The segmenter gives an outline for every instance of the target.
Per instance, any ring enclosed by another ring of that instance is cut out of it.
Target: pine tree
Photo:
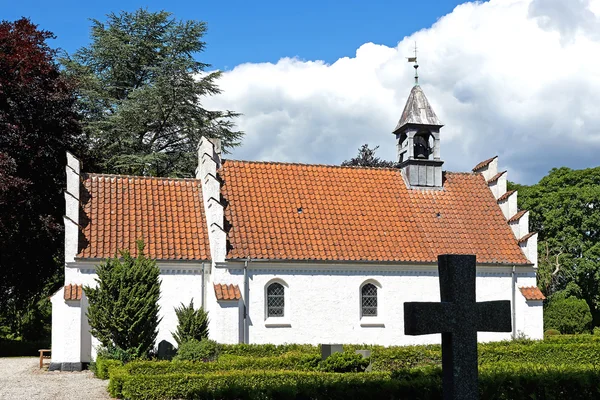
[[[108,348],[116,348],[125,351],[134,358],[145,358],[154,347],[158,331],[159,313],[160,282],[159,277],[160,271],[155,261],[146,257],[143,252],[143,243],[138,240],[138,256],[134,259],[128,251],[121,251],[121,258],[109,258],[97,267],[97,288],[85,287],[85,293],[89,300],[89,305],[87,313],[92,335],[98,339],[102,345]]]
[[[343,161],[341,165],[344,166],[353,166],[372,167],[376,167],[389,168],[393,167],[397,164],[391,161],[383,160],[375,156],[376,150],[380,147],[369,148],[368,144],[363,144],[358,150],[358,155],[352,159]]]
[[[179,346],[183,343],[190,340],[195,340],[200,341],[208,338],[208,323],[209,325],[208,313],[201,307],[196,310],[194,309],[193,300],[191,300],[189,306],[185,306],[182,302],[181,307],[175,308],[175,310],[178,320],[178,324],[177,329],[173,336]]]
[[[67,75],[78,83],[79,89],[77,106],[83,119],[85,133],[88,137],[95,165],[90,166],[106,173],[189,177],[193,176],[197,161],[196,147],[202,136],[221,138],[225,151],[240,144],[243,132],[233,130],[233,120],[238,114],[231,111],[207,110],[200,104],[205,97],[221,93],[216,81],[222,73],[204,71],[211,66],[194,58],[205,49],[205,43],[202,39],[206,32],[206,24],[201,21],[179,21],[166,11],[154,12],[139,8],[136,12],[109,13],[106,22],[92,19],[91,44],[79,50],[70,57],[62,60]]]

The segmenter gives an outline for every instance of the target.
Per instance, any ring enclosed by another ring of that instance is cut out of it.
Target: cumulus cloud
[[[396,158],[394,137],[391,133],[401,113],[413,82],[413,69],[404,58],[411,55],[414,42],[418,42],[421,85],[435,111],[445,125],[441,132],[441,154],[447,170],[468,172],[476,163],[493,155],[499,155],[501,166],[509,169],[509,179],[532,184],[554,167],[565,166],[580,168],[599,165],[600,144],[600,39],[597,28],[600,14],[600,0],[492,0],[485,3],[464,3],[428,28],[401,39],[395,48],[369,43],[362,45],[353,57],[342,58],[333,63],[284,58],[275,63],[242,64],[224,73],[220,83],[223,93],[206,101],[206,107],[235,110],[244,114],[238,121],[238,127],[246,132],[244,143],[230,157],[240,159],[336,164],[355,155],[360,144],[380,145],[378,156],[392,160]]]

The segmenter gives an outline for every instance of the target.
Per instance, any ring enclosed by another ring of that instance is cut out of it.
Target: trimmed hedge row
[[[104,380],[110,378],[110,371],[116,368],[120,368],[124,366],[122,361],[117,360],[107,359],[100,357],[98,357],[95,362],[90,365],[90,369],[95,373],[96,377]],[[149,361],[145,363],[150,363]]]
[[[352,400],[399,399],[430,400],[441,399],[441,370],[438,366],[400,371],[396,373],[349,373],[343,374],[293,371],[233,371],[202,374],[131,375],[117,369],[111,375],[109,389],[111,396],[129,399],[215,399],[228,400],[241,399],[256,400],[271,399]],[[480,397],[486,399],[529,400],[533,398],[549,400],[584,400],[600,397],[600,369],[592,365],[553,365],[505,363],[500,363],[480,367]]]
[[[46,340],[36,341],[31,342],[18,340],[6,339],[2,338],[0,341],[0,357],[9,357],[32,356],[39,356],[39,349],[50,349],[50,340]]]

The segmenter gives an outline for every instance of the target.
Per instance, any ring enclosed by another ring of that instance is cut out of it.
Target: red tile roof
[[[504,201],[508,199],[512,194],[516,192],[516,190],[512,190],[508,191],[497,199],[498,204],[499,203]]]
[[[516,222],[527,213],[527,210],[522,210],[520,211],[509,219],[508,222],[511,223]]]
[[[498,158],[498,156],[493,156],[495,157],[490,158],[479,163],[471,170],[474,172],[476,172],[485,167],[489,165],[494,159]]]
[[[519,288],[522,294],[528,301],[543,300],[546,298],[538,287],[532,286],[530,287],[521,287]]]
[[[526,241],[530,238],[536,234],[538,233],[536,232],[531,232],[525,235],[517,241],[519,242],[517,243],[522,243]]]
[[[145,254],[157,259],[194,260],[210,260],[210,254],[200,181],[195,179],[158,178],[89,174],[83,179],[82,202],[83,213],[80,217],[80,224],[83,228],[78,257],[85,258],[103,258],[115,256],[118,250],[127,249],[133,254],[137,253],[135,241],[142,238],[145,243]]]
[[[225,160],[219,173],[223,183],[222,193],[228,205],[224,213],[231,227],[228,233],[229,244],[228,259],[241,259],[249,257],[257,259],[366,261],[436,262],[438,253],[475,254],[479,263],[529,264],[518,244],[483,176],[469,173],[445,173],[444,190],[408,190],[399,169],[349,167],[237,161]]]
[[[82,285],[77,285],[69,284],[64,286],[64,300],[81,300],[82,296]]]
[[[241,293],[238,285],[228,284],[230,285],[224,284],[214,284],[214,287],[216,299],[221,301],[226,300],[237,300],[241,299]]]
[[[503,171],[498,173],[487,181],[489,183],[487,184],[496,182],[499,178],[507,172],[508,171]]]

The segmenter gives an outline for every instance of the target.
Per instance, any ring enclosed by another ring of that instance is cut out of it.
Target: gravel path
[[[97,400],[111,399],[106,390],[108,381],[96,379],[90,371],[74,372],[47,372],[47,364],[44,369],[39,370],[39,358],[0,358],[0,400],[28,400],[32,399],[39,400],[45,399],[60,400],[82,399]]]

